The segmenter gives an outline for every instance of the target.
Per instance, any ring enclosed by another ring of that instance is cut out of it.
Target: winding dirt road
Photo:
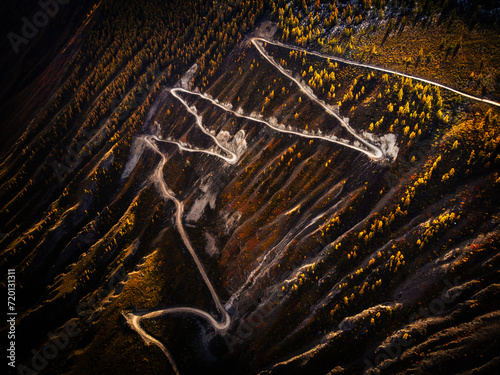
[[[171,364],[176,374],[180,374],[177,366],[167,348],[159,340],[148,334],[142,327],[140,322],[144,319],[153,319],[170,314],[187,313],[197,315],[207,320],[217,331],[222,332],[229,327],[231,320],[229,315],[222,304],[214,288],[185,231],[182,221],[184,206],[182,202],[178,200],[166,184],[163,177],[163,168],[167,160],[156,144],[152,142],[152,136],[146,136],[142,138],[151,149],[161,157],[161,161],[156,168],[152,176],[153,181],[157,188],[165,199],[174,201],[176,208],[176,226],[186,247],[190,253],[205,283],[209,289],[217,308],[222,315],[222,320],[219,322],[207,312],[198,308],[188,307],[178,307],[163,309],[145,313],[124,313],[127,322],[143,339],[147,346],[153,344],[160,348],[167,357]]]
[[[273,60],[265,50],[261,43],[267,43],[280,47],[292,50],[300,50],[319,57],[389,73],[410,78],[446,89],[469,98],[497,106],[500,104],[492,101],[472,96],[438,83],[394,71],[365,64],[349,61],[317,52],[311,52],[299,47],[291,46],[285,44],[256,37],[249,40],[260,54],[282,74],[295,83],[301,91],[333,117],[353,135],[366,149],[352,144],[347,141],[330,136],[317,135],[302,131],[287,129],[282,125],[272,124],[264,119],[245,115],[239,110],[235,111],[227,105],[222,104],[204,94],[177,87],[169,90],[172,95],[195,117],[197,126],[207,135],[211,137],[214,142],[226,155],[213,151],[189,147],[178,141],[169,139],[164,139],[151,135],[145,135],[140,138],[151,149],[161,157],[161,161],[153,172],[151,179],[164,199],[173,201],[176,207],[175,222],[184,244],[190,253],[208,289],[221,316],[220,320],[216,320],[209,312],[193,307],[175,307],[140,313],[123,313],[128,323],[142,338],[147,345],[153,344],[159,347],[169,360],[176,374],[179,374],[179,370],[172,356],[163,343],[146,332],[141,325],[141,321],[145,319],[155,319],[170,314],[190,314],[198,316],[206,320],[217,332],[224,333],[229,327],[231,323],[231,318],[219,297],[192,245],[182,223],[184,204],[176,198],[174,194],[165,183],[163,176],[163,169],[167,160],[165,154],[159,149],[157,142],[176,144],[182,151],[202,153],[218,157],[227,163],[234,165],[239,161],[239,155],[223,146],[217,137],[203,126],[202,118],[197,112],[196,108],[191,106],[178,94],[183,93],[196,96],[209,101],[213,105],[235,116],[264,124],[274,130],[282,133],[291,134],[310,139],[318,139],[342,145],[356,150],[366,155],[375,161],[382,160],[386,158],[381,148],[369,142],[354,131],[347,122],[338,115],[327,105],[315,96],[311,89],[307,87]],[[251,277],[262,268],[258,267],[251,273]],[[234,294],[228,303],[232,304],[235,298]],[[235,295],[242,292],[242,287]]]
[[[349,147],[353,148],[364,153],[374,160],[380,160],[384,158],[384,154],[380,148],[370,143],[360,136],[338,115],[327,105],[316,97],[310,88],[306,88],[300,81],[296,79],[290,74],[280,65],[275,62],[267,53],[263,47],[257,42],[261,41],[265,43],[268,42],[264,39],[258,38],[252,38],[251,42],[265,59],[284,75],[296,84],[303,93],[320,106],[330,115],[337,119],[345,129],[363,144],[373,151],[367,151],[355,146],[343,142],[337,141],[337,142]]]

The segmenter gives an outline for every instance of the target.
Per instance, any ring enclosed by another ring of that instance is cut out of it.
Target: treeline
[[[313,42],[321,46],[325,43],[325,39],[329,37],[331,28],[339,25],[347,31],[348,37],[352,35],[352,27],[361,25],[364,20],[383,20],[388,14],[399,19],[403,25],[408,24],[410,18],[420,19],[438,16],[440,21],[460,18],[472,28],[477,24],[488,27],[499,26],[499,20],[495,10],[499,8],[497,2],[488,0],[482,1],[469,1],[461,2],[457,0],[443,0],[439,1],[425,0],[420,1],[414,0],[394,0],[390,1],[378,0],[341,1],[337,0],[331,1],[295,0],[290,2],[281,1],[272,4],[272,15],[280,27],[282,40],[292,41],[303,46]],[[389,33],[395,25],[389,21],[388,27]],[[362,28],[362,32],[367,31]]]

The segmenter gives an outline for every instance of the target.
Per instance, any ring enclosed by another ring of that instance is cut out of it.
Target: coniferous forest
[[[499,247],[500,227],[500,6],[497,1],[419,0],[224,0],[92,0],[22,0],[3,5],[1,54],[0,265],[6,314],[0,331],[7,348],[2,366],[10,374],[437,374],[496,374],[500,365]]]

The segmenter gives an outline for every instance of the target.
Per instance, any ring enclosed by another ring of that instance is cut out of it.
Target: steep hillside
[[[76,374],[199,374],[377,374],[494,373],[500,362],[496,348],[500,331],[498,286],[500,124],[497,82],[499,46],[494,6],[483,1],[474,22],[466,23],[463,14],[472,5],[422,2],[305,2],[102,1],[91,8],[75,29],[65,29],[63,50],[33,79],[11,85],[6,128],[22,127],[22,134],[5,149],[1,167],[1,273],[16,275],[15,367],[6,366],[11,373]],[[402,40],[411,52],[429,36],[432,23],[439,27],[456,24],[472,31],[445,57],[456,59],[448,67],[436,58],[439,45],[425,44],[434,58],[398,64],[389,54],[404,55]],[[492,52],[482,60],[480,81],[463,76],[476,62],[459,55],[485,44]],[[38,100],[27,107],[19,102],[31,95]],[[5,325],[1,331],[6,337],[11,326]]]

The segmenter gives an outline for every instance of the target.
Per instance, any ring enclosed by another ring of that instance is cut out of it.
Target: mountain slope
[[[491,373],[498,363],[498,242],[499,130],[498,103],[491,97],[461,95],[440,85],[381,68],[356,64],[327,52],[295,45],[284,37],[303,7],[257,2],[148,4],[103,0],[83,24],[85,40],[59,75],[47,72],[58,87],[2,161],[2,270],[15,269],[17,286],[16,319],[17,373],[145,373],[284,374],[385,373]],[[320,2],[305,7],[313,20],[300,23],[306,31],[334,12]],[[347,20],[350,6],[337,4]],[[480,95],[463,87],[453,86],[462,93]]]

